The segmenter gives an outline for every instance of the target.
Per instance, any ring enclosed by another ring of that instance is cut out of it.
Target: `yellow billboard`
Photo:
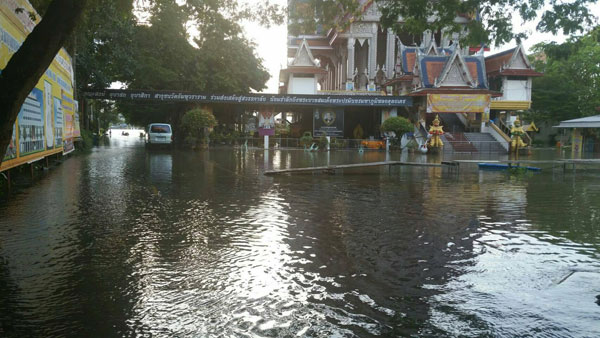
[[[427,94],[427,113],[489,113],[490,105],[490,94]]]
[[[13,129],[13,136],[4,156],[0,171],[38,160],[52,154],[71,151],[73,146],[74,129],[79,130],[79,126],[75,126],[75,118],[77,102],[73,100],[73,90],[74,76],[71,57],[65,50],[61,49],[50,66],[26,99],[22,106]],[[20,47],[26,37],[41,19],[27,0],[2,0],[0,4],[0,72],[5,67],[12,56]]]

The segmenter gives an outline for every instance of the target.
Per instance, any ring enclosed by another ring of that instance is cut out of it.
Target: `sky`
[[[267,89],[262,91],[266,93],[277,93],[279,84],[278,78],[280,69],[286,67],[287,63],[287,29],[285,24],[269,28],[261,27],[258,23],[246,22],[243,24],[247,37],[257,43],[257,55],[264,60],[263,63],[269,72],[271,77],[267,84]],[[537,43],[554,41],[561,43],[565,41],[566,37],[562,35],[554,36],[548,33],[540,33],[535,31],[536,22],[531,22],[523,25],[518,18],[513,18],[513,23],[514,27],[525,28],[528,32],[528,38],[522,42],[524,46],[527,50]],[[487,55],[514,47],[517,43],[513,42],[497,48],[493,48]],[[596,16],[600,16],[600,4],[596,4],[592,6],[592,11]],[[279,4],[283,6],[287,5],[287,0],[273,0],[270,2]]]

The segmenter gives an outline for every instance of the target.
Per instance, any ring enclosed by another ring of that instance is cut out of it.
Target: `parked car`
[[[172,130],[171,125],[164,123],[152,123],[147,126],[146,131],[146,136],[145,141],[147,146],[154,145],[165,145],[169,146],[172,144],[173,138]]]

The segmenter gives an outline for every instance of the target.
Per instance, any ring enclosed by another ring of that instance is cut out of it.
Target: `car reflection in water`
[[[160,190],[165,189],[170,189],[170,185],[172,181],[173,161],[171,153],[165,150],[160,150],[146,151],[146,167],[149,172],[149,184]]]

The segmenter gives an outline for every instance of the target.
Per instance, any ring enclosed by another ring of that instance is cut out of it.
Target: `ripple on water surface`
[[[0,295],[0,317],[4,332],[49,336],[363,336],[595,336],[600,313],[594,297],[600,293],[599,233],[600,197],[596,174],[556,177],[550,174],[523,177],[494,173],[465,172],[459,178],[436,169],[407,168],[350,172],[335,176],[311,175],[271,178],[259,174],[265,166],[264,152],[220,150],[195,153],[148,151],[130,142],[130,146],[100,148],[88,157],[71,158],[31,189],[0,207]],[[271,151],[266,167],[325,161],[322,157],[299,152]],[[345,153],[328,161],[351,161],[357,155]]]

